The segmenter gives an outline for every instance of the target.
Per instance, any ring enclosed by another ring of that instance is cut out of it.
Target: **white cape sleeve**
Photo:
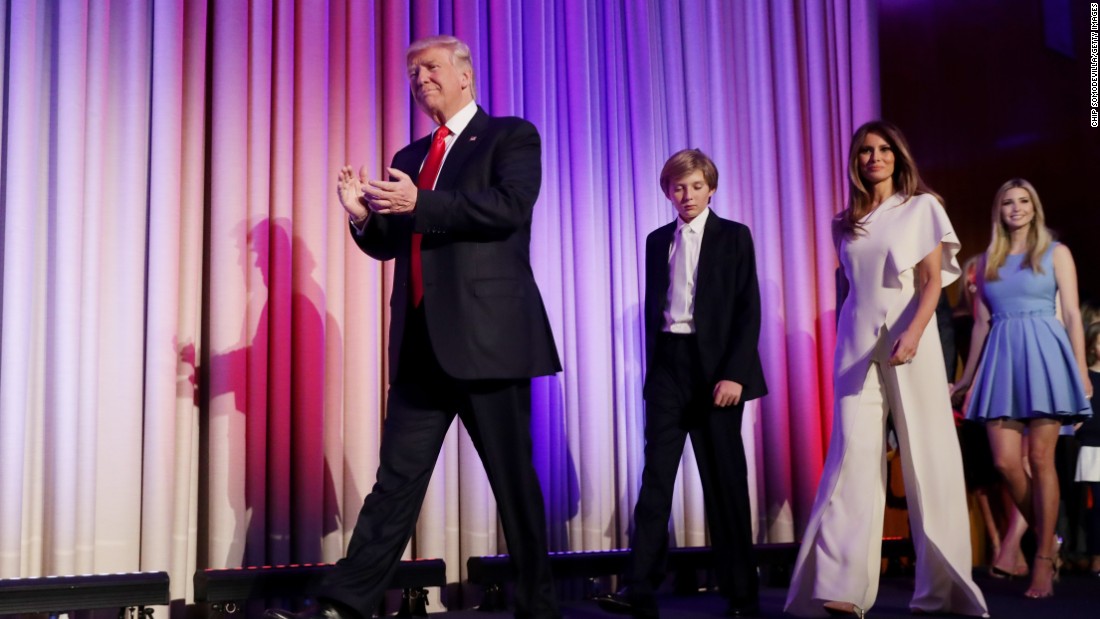
[[[944,208],[936,198],[929,194],[921,194],[910,199],[907,204],[900,207],[906,210],[905,216],[900,219],[898,239],[890,248],[889,266],[893,267],[892,275],[896,277],[907,270],[913,268],[934,250],[942,242],[941,279],[942,286],[946,286],[957,280],[961,272],[957,257],[961,245]]]

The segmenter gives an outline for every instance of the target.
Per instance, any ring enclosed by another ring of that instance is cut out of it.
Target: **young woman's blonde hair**
[[[1045,214],[1036,190],[1027,180],[1016,178],[1004,183],[996,193],[992,210],[992,229],[991,240],[985,254],[984,279],[991,282],[999,279],[998,271],[1004,264],[1011,246],[1010,234],[1004,223],[1001,213],[1001,203],[1006,193],[1015,188],[1022,188],[1028,193],[1033,206],[1034,215],[1028,230],[1026,255],[1022,264],[1037,273],[1042,273],[1041,259],[1053,241],[1053,236],[1045,224]]]
[[[834,239],[839,242],[840,238],[854,236],[862,232],[863,226],[859,223],[870,211],[873,200],[872,188],[867,185],[860,172],[859,152],[867,135],[873,133],[887,142],[893,151],[895,158],[893,180],[895,191],[901,194],[904,200],[923,194],[931,194],[942,204],[943,200],[923,183],[907,142],[900,130],[894,124],[881,120],[876,120],[864,124],[857,129],[851,140],[847,167],[848,175],[849,193],[847,207],[834,220]]]

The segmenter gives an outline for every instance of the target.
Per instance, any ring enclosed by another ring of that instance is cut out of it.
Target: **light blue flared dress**
[[[1042,273],[1036,272],[1023,265],[1024,254],[1008,255],[997,280],[984,282],[983,295],[992,317],[991,327],[973,386],[972,398],[967,413],[968,418],[983,421],[1003,418],[1026,419],[1038,417],[1058,418],[1064,425],[1087,419],[1091,410],[1065,327],[1056,318],[1056,299],[1057,286],[1054,274],[1053,255],[1054,242],[1041,258]]]

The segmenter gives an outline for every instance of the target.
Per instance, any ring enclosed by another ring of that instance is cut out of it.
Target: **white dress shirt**
[[[669,264],[670,282],[664,314],[663,331],[678,334],[695,334],[695,327],[693,315],[699,256],[706,221],[710,211],[706,208],[690,222],[685,222],[678,216],[676,229],[669,253]]]
[[[441,170],[454,144],[477,112],[477,105],[475,101],[471,101],[444,123],[447,127],[450,133],[445,139],[445,150],[443,159],[440,165]],[[427,157],[421,163],[421,169],[426,161]],[[438,173],[435,181],[438,182]]]

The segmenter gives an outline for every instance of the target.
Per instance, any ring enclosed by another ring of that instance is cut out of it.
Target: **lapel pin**
[[[477,136],[475,135],[471,135],[473,136],[470,136],[468,141],[472,142],[476,140],[477,138]]]

